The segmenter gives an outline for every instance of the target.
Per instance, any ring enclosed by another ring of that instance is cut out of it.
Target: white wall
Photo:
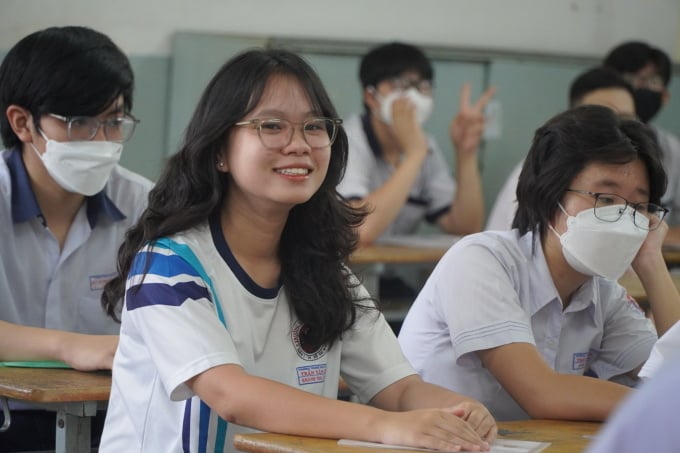
[[[397,39],[417,44],[451,46],[460,48],[599,57],[616,44],[627,39],[641,39],[656,44],[680,62],[680,0],[117,0],[113,2],[100,2],[93,0],[0,0],[0,50],[7,50],[19,39],[32,31],[52,25],[88,25],[107,34],[130,55],[168,55],[172,33],[178,30],[204,31],[220,33],[362,41],[381,41]]]

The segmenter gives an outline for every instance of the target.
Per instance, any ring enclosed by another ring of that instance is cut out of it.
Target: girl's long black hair
[[[148,206],[135,226],[129,230],[118,254],[118,275],[106,285],[102,297],[102,305],[108,314],[118,321],[125,290],[125,282],[135,255],[146,243],[201,225],[220,210],[228,188],[227,175],[216,170],[216,163],[232,128],[257,105],[271,77],[282,75],[296,78],[306,91],[314,110],[321,116],[335,118],[337,114],[317,74],[302,58],[291,52],[279,49],[257,49],[247,51],[229,60],[210,81],[201,98],[186,131],[180,150],[169,159],[157,183],[149,195]],[[291,209],[280,242],[278,254],[281,265],[280,278],[293,310],[308,329],[305,340],[314,345],[332,344],[354,323],[358,309],[367,308],[355,297],[346,262],[359,241],[356,230],[365,217],[365,212],[353,208],[335,190],[344,173],[348,151],[348,141],[344,129],[340,127],[332,147],[327,175],[318,191],[306,202]]]

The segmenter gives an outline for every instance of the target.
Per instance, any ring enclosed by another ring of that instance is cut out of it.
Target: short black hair
[[[633,89],[630,84],[624,80],[620,73],[613,69],[601,66],[592,68],[582,73],[574,79],[570,87],[569,96],[569,106],[573,107],[580,103],[583,98],[590,93],[596,90],[618,88],[628,91],[633,99],[634,97]]]
[[[520,174],[516,193],[518,205],[513,225],[522,234],[532,231],[543,236],[563,197],[573,180],[589,163],[596,162],[623,164],[639,159],[644,163],[648,175],[650,190],[649,199],[651,203],[660,204],[660,198],[666,191],[667,177],[660,159],[660,152],[652,130],[640,121],[621,118],[609,108],[596,105],[583,105],[566,111],[553,117],[537,130]]]
[[[629,41],[621,44],[611,50],[604,60],[604,66],[610,67],[621,73],[635,73],[651,63],[656,69],[657,74],[661,77],[665,86],[670,82],[671,70],[671,61],[668,55],[663,51],[644,42],[636,41]]]
[[[132,97],[134,78],[128,58],[107,36],[90,28],[78,26],[62,27],[52,27],[32,33],[15,44],[5,57],[0,66],[0,118],[0,132],[4,144],[8,148],[20,145],[20,141],[11,128],[4,113],[9,105],[17,105],[28,110],[38,125],[41,115],[53,113],[65,116],[96,115],[102,112],[119,96],[123,96],[125,113],[129,113],[132,107]]]
[[[373,48],[367,53],[363,57],[360,64],[359,77],[363,88],[376,85],[382,81],[391,78],[396,77],[407,71],[416,71],[424,80],[433,80],[434,76],[434,71],[431,63],[424,53],[418,48],[412,45],[398,42],[390,42]]]

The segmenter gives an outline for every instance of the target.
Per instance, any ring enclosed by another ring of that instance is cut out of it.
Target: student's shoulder
[[[514,229],[510,230],[491,230],[467,235],[463,237],[453,245],[453,248],[462,249],[481,248],[498,251],[508,250],[517,251],[521,249],[522,243],[524,238],[518,234],[518,230]]]
[[[510,230],[506,231],[486,231],[465,236],[454,244],[444,257],[452,260],[461,262],[463,265],[471,259],[476,258],[485,258],[497,260],[505,265],[510,265],[519,261],[525,261],[527,256],[530,252],[530,243],[531,235],[520,236],[517,230]]]
[[[117,165],[114,169],[110,177],[110,183],[115,186],[123,186],[143,192],[149,192],[153,186],[153,182],[147,178],[124,167]]]
[[[673,133],[665,129],[655,125],[651,127],[655,133],[659,146],[663,152],[671,152],[676,154],[680,154],[680,138]]]

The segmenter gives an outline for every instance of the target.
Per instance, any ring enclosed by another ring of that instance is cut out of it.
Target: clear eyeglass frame
[[[52,113],[48,115],[65,123],[67,127],[67,135],[70,141],[90,141],[96,136],[100,128],[103,128],[105,138],[110,141],[121,143],[128,141],[132,136],[136,127],[140,120],[129,114],[101,120],[99,118],[88,116],[65,116]]]
[[[424,79],[413,79],[406,77],[394,77],[388,80],[392,88],[402,91],[406,91],[408,89],[412,87],[414,88],[422,94],[427,95],[431,95],[434,87],[432,80]]]
[[[302,122],[293,122],[289,120],[280,118],[257,118],[245,121],[235,123],[234,126],[241,127],[249,127],[257,130],[259,139],[264,147],[270,149],[282,149],[289,145],[292,141],[295,129],[295,126],[302,126],[302,131],[304,140],[310,147],[315,149],[327,147],[332,145],[336,139],[339,128],[342,124],[343,120],[339,118],[316,117],[318,118],[311,118]]]
[[[638,228],[652,231],[659,227],[669,210],[667,208],[651,203],[633,203],[621,196],[614,194],[572,189],[566,191],[587,195],[594,198],[594,204],[593,209],[596,218],[606,222],[616,222],[622,217],[627,207],[633,208],[633,222]],[[623,206],[612,213],[610,210],[600,209],[612,206]],[[638,214],[643,216],[648,221],[647,224],[639,220]]]

